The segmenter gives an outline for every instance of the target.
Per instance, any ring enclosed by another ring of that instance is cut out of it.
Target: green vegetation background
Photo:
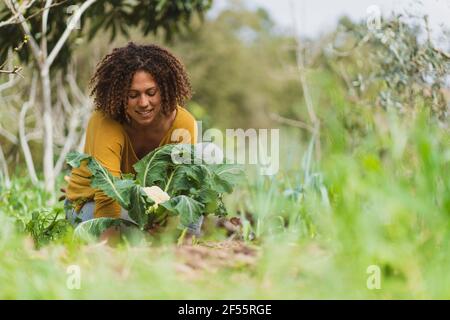
[[[203,23],[194,20],[191,32],[174,38],[169,44],[159,36],[143,38],[136,33],[129,38],[141,43],[156,42],[166,45],[182,58],[191,76],[195,94],[188,108],[208,127],[231,128],[281,128],[280,147],[280,172],[274,176],[260,176],[249,168],[249,180],[225,200],[230,214],[240,216],[246,226],[256,238],[252,240],[248,233],[243,239],[260,253],[255,263],[206,268],[193,278],[178,270],[177,253],[172,237],[146,246],[122,246],[116,249],[98,245],[85,246],[73,241],[63,222],[55,225],[50,220],[62,205],[47,209],[44,191],[31,189],[21,166],[16,168],[12,189],[0,188],[0,299],[139,298],[181,299],[212,298],[226,299],[373,298],[391,299],[450,298],[450,169],[448,118],[439,113],[440,105],[426,95],[426,85],[415,78],[417,70],[407,69],[407,58],[403,69],[391,72],[406,77],[403,83],[389,83],[389,66],[381,63],[390,57],[380,41],[354,47],[362,26],[343,19],[335,33],[305,42],[306,76],[320,124],[320,151],[308,152],[312,133],[295,126],[286,126],[274,120],[273,113],[305,122],[309,121],[296,63],[295,40],[276,30],[268,14],[262,10],[253,12],[239,6]],[[107,37],[97,36],[96,40],[89,44],[80,39],[74,62],[81,87],[85,88],[99,58],[116,46],[125,44],[129,39],[117,39],[111,43]],[[343,29],[353,35],[340,44],[342,49],[352,53],[343,57],[327,53],[328,46]],[[80,290],[70,290],[67,286],[67,266],[76,264],[82,269]],[[381,289],[369,291],[367,267],[377,265],[381,271]],[[421,48],[418,43],[408,43],[413,33],[406,30],[404,37],[397,37],[397,44],[404,40],[407,48]],[[377,70],[383,70],[385,78],[362,85],[364,79]],[[223,240],[227,235],[212,228],[204,240]],[[395,101],[387,102],[378,96],[378,92],[388,92]],[[32,152],[39,155],[39,145],[35,144]],[[416,91],[403,91],[408,86]],[[379,61],[371,53],[380,55]]]

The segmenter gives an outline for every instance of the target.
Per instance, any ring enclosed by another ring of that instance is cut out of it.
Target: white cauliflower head
[[[150,186],[152,187],[147,187],[143,188],[144,192],[148,195],[146,196],[150,197],[157,205],[166,201],[170,199],[170,196],[164,191],[157,186]]]

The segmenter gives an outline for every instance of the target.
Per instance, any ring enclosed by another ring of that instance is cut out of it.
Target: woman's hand
[[[61,187],[60,190],[63,194],[64,195],[61,195],[58,199],[58,201],[62,201],[66,199],[66,187]],[[64,179],[67,183],[67,185],[70,181],[70,176],[66,176],[68,175],[64,176]]]

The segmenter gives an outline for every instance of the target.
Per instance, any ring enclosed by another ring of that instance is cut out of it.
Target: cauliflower
[[[170,199],[170,196],[164,191],[157,186],[150,186],[152,187],[147,187],[143,188],[144,192],[146,193],[148,197],[152,199],[155,203],[157,205],[166,201]]]

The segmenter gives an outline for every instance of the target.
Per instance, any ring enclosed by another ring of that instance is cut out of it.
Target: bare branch
[[[46,8],[44,8],[37,11],[31,15],[23,18],[24,19],[18,19],[21,18],[17,14],[10,18],[6,21],[0,22],[0,28],[9,25],[15,24],[19,24],[23,22],[25,22],[42,13],[45,9]],[[22,10],[18,10],[21,12],[25,12],[36,0],[30,0],[29,4],[25,1],[21,4],[27,4],[26,7]],[[67,2],[69,0],[63,0],[61,1],[53,4],[48,8],[59,6]]]
[[[16,136],[0,126],[0,135],[1,135],[11,142],[13,144],[17,144],[18,142],[18,140]]]
[[[336,50],[334,46],[333,45],[329,46],[330,51],[331,49],[332,54],[338,57],[346,57],[350,56],[359,48],[369,41],[372,35],[373,34],[369,33],[363,37],[358,43],[351,48],[347,50],[343,51]]]
[[[8,20],[0,22],[0,28],[5,26],[8,25],[20,23],[18,20],[20,16],[20,14],[18,13],[14,13]],[[36,0],[33,0],[29,1],[24,1],[20,3],[18,10],[18,12],[25,12],[28,8],[32,6],[35,1]],[[7,3],[6,3],[7,5],[9,4]]]
[[[52,5],[52,0],[46,0],[44,9],[42,17],[41,37],[41,48],[44,57],[47,57],[47,31],[48,17],[51,5]]]
[[[21,10],[23,10],[19,5],[19,9],[16,9],[16,4],[17,4],[16,0],[6,0],[5,3],[12,13],[20,19],[20,25],[24,33],[28,38],[28,42],[35,58],[38,63],[41,63],[40,58],[40,49],[36,41],[32,35],[29,27],[27,23],[26,22]]]
[[[9,175],[8,166],[6,158],[5,158],[2,146],[0,144],[0,164],[2,168],[1,177],[2,175],[5,185],[5,186],[8,190],[11,186],[11,183]]]
[[[27,134],[26,135],[26,139],[27,141],[38,140],[42,139],[43,130],[36,130]]]
[[[8,81],[2,84],[0,84],[0,93],[3,91],[8,89],[14,86],[18,83],[20,79],[15,75],[17,74],[10,73],[8,76]],[[0,69],[3,69],[6,64],[8,69],[12,69],[14,68],[13,63],[13,54],[11,49],[9,49],[7,58],[4,63],[0,66]]]
[[[60,82],[59,80],[57,84],[58,97],[60,101],[62,104],[64,110],[67,114],[71,114],[73,111],[73,107],[68,98],[67,93],[64,88],[62,82],[62,78]]]
[[[303,49],[297,27],[297,22],[294,14],[295,10],[294,11],[292,0],[291,3],[291,11],[293,15],[293,19],[294,37],[297,45],[296,54],[296,59],[297,67],[299,72],[303,93],[309,116],[313,125],[317,123],[317,117],[315,113],[313,105],[312,100],[307,83],[304,64]]]
[[[18,66],[13,66],[15,67],[11,70],[0,70],[0,74],[1,74],[18,75],[23,78],[23,76],[20,72],[22,69],[22,67]]]
[[[81,91],[76,82],[73,68],[71,67],[68,71],[66,78],[69,84],[71,91],[71,96],[77,98],[74,100],[78,103],[72,104],[66,91],[63,84],[62,77],[58,84],[58,97],[63,107],[65,114],[70,118],[69,131],[68,135],[64,138],[64,144],[54,170],[55,174],[59,174],[64,166],[65,158],[69,151],[75,146],[79,148],[85,138],[84,134],[80,137],[77,130],[80,125],[84,128],[86,126],[88,111],[90,108],[90,102],[86,95]]]
[[[291,10],[293,21],[294,37],[296,41],[297,48],[296,53],[296,57],[297,67],[299,72],[300,80],[307,109],[312,125],[314,129],[313,134],[313,138],[317,140],[315,144],[316,148],[316,153],[317,159],[320,159],[320,153],[321,155],[320,146],[320,136],[319,132],[320,128],[320,122],[315,112],[312,98],[310,94],[309,88],[306,77],[306,72],[304,64],[303,49],[301,42],[301,38],[297,26],[297,21],[295,15],[294,5],[292,1],[290,1]]]
[[[6,82],[0,85],[0,94],[1,92],[13,87],[14,86],[19,82],[20,78],[21,77],[16,77],[12,76],[14,77],[10,77],[10,79]]]
[[[58,159],[54,168],[55,176],[57,176],[61,171],[63,167],[65,160],[66,155],[68,154],[77,139],[77,134],[76,130],[78,126],[79,122],[79,110],[77,110],[70,116],[69,132],[66,138],[65,143],[61,151]]]
[[[36,93],[36,87],[37,79],[36,75],[33,75],[31,87],[30,92],[30,99],[24,103],[20,112],[19,119],[19,138],[22,150],[24,154],[25,160],[30,177],[33,184],[36,185],[38,182],[38,180],[33,160],[32,156],[26,136],[25,127],[25,121],[26,113],[30,107],[34,105],[35,101]]]
[[[5,83],[1,85],[0,86],[0,93],[5,90],[12,87],[17,83],[19,78],[14,76],[14,74],[10,74],[9,76],[9,80]],[[3,136],[13,144],[17,144],[18,142],[16,135],[1,127],[1,124],[0,126],[0,135],[2,135]],[[2,68],[7,64],[8,64],[8,68],[13,68],[12,64],[12,60],[8,58],[0,68]],[[11,49],[8,53],[8,57],[10,58],[12,55]],[[2,99],[3,101],[3,96]]]
[[[98,0],[89,0],[85,2],[84,2],[82,6],[76,11],[65,30],[52,50],[49,56],[48,57],[47,62],[48,66],[51,66],[54,61],[68,38],[74,27],[78,22],[81,18],[82,14],[94,3]]]
[[[81,105],[85,105],[89,103],[89,100],[86,94],[81,90],[77,84],[73,70],[73,68],[71,67],[66,77],[67,79],[73,95],[78,101]]]
[[[69,115],[72,113],[65,113],[62,107],[62,104],[59,98],[54,106],[52,113],[53,128],[54,138],[54,143],[60,145],[64,144],[66,140],[66,135],[65,131],[66,127],[65,123],[67,118],[69,118],[65,115]]]

